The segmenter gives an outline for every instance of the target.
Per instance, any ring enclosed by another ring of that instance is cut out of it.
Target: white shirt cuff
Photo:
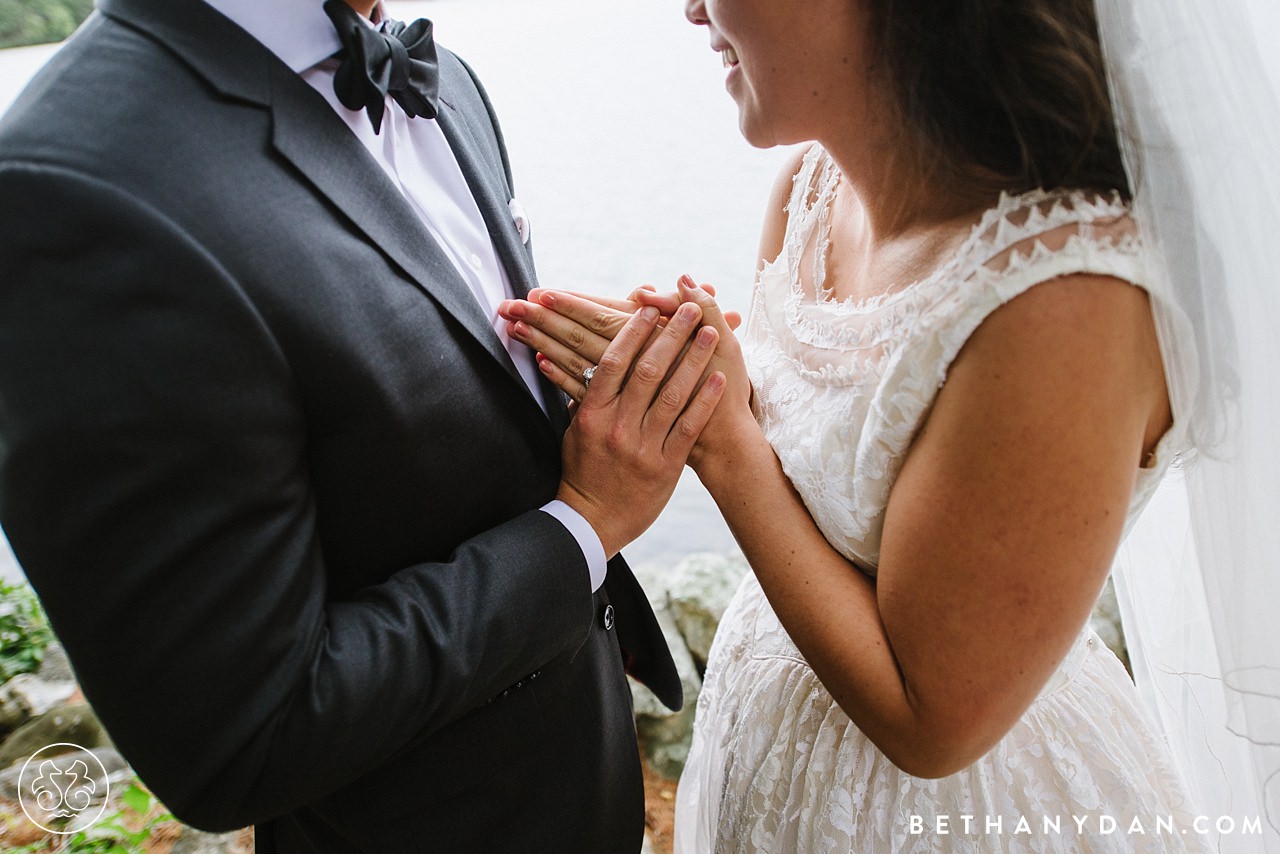
[[[588,565],[592,593],[598,590],[605,580],[607,569],[607,562],[602,543],[594,530],[581,514],[559,499],[549,502],[540,509],[559,521],[577,541]]]

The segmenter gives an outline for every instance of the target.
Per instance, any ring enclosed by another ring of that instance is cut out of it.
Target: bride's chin
[[[781,144],[772,140],[764,140],[758,141],[744,135],[744,137],[750,146],[763,150],[770,149]]]
[[[751,121],[746,113],[740,113],[739,124],[740,133],[751,146],[760,149],[767,149],[805,140],[791,140],[780,137],[778,133],[766,124],[756,121]]]

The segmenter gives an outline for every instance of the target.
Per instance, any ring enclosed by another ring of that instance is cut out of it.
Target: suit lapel
[[[490,237],[499,253],[515,295],[519,298],[525,296],[536,283],[530,255],[521,241],[513,223],[509,206],[510,196],[502,180],[502,164],[484,161],[483,149],[469,125],[452,105],[442,99],[438,120],[483,217]]]

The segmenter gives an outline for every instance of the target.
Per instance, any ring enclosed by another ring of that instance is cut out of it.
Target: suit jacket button
[[[606,631],[613,629],[615,618],[615,614],[613,606],[611,604],[606,606],[603,612],[603,626]]]

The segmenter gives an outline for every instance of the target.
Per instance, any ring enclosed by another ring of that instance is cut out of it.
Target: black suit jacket
[[[554,394],[550,421],[524,385],[471,293],[396,189],[323,99],[260,44],[199,0],[101,0],[100,10],[32,83],[0,124],[0,521],[69,652],[85,690],[123,754],[179,817],[210,830],[257,824],[260,851],[625,851],[639,848],[643,811],[637,752],[619,641],[635,673],[675,708],[680,686],[654,618],[625,563],[614,560],[604,589],[593,598],[580,548],[558,522],[537,509],[557,491],[564,410]],[[534,285],[532,262],[506,211],[512,191],[505,153],[488,101],[466,66],[443,51],[441,121],[516,289]],[[612,601],[617,625],[607,629],[602,612]]]

